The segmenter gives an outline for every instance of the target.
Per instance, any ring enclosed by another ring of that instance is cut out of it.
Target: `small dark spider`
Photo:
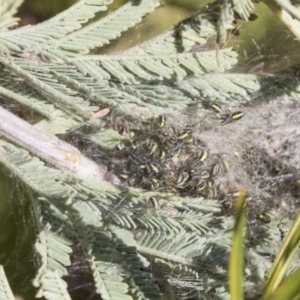
[[[271,217],[265,213],[263,212],[262,212],[258,214],[257,217],[257,221],[261,224],[269,224],[271,221]]]
[[[221,121],[220,125],[222,126],[236,121],[241,119],[243,117],[243,113],[240,111],[232,112],[228,111],[228,112],[221,114],[219,118],[216,118],[221,120]]]

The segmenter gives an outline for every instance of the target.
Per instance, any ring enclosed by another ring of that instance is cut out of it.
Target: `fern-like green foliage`
[[[219,121],[207,107],[207,102],[224,106],[250,108],[252,103],[272,97],[275,84],[277,96],[300,100],[298,77],[291,73],[285,75],[248,72],[243,71],[241,55],[231,47],[223,46],[237,18],[248,21],[255,7],[253,1],[216,1],[207,5],[189,17],[153,39],[116,53],[105,52],[105,46],[118,39],[126,31],[133,27],[161,4],[158,0],[132,0],[110,14],[103,13],[100,19],[98,13],[106,11],[112,0],[80,0],[67,10],[40,24],[12,29],[18,22],[14,16],[21,1],[4,0],[0,5],[0,96],[5,106],[22,108],[31,113],[35,118],[25,117],[31,123],[32,132],[39,131],[50,139],[41,141],[34,135],[26,132],[27,144],[7,130],[8,119],[0,125],[0,162],[16,181],[21,182],[30,195],[31,221],[35,223],[36,238],[33,248],[36,275],[32,280],[37,296],[47,299],[72,299],[73,277],[90,278],[88,283],[95,295],[105,300],[158,299],[229,299],[227,280],[228,259],[232,235],[233,219],[230,209],[224,209],[226,202],[215,197],[185,196],[158,190],[148,191],[127,186],[115,178],[109,182],[111,172],[105,171],[100,180],[92,175],[80,176],[74,171],[84,156],[69,152],[53,136],[57,134],[75,144],[78,136],[81,142],[77,146],[96,163],[112,162],[116,144],[124,139],[112,125],[115,115],[130,119],[139,129],[159,115],[167,115],[175,127],[201,123],[194,131],[195,136],[202,130],[211,136],[220,129]],[[297,159],[291,169],[273,158],[271,151],[256,159],[253,153],[263,153],[263,144],[255,145],[259,150],[247,152],[244,145],[255,139],[255,134],[271,126],[270,135],[275,136],[278,124],[259,122],[265,118],[254,112],[258,121],[254,129],[252,120],[247,118],[243,126],[222,132],[215,139],[221,141],[212,150],[216,159],[233,153],[241,165],[251,160],[253,164],[245,166],[244,173],[236,173],[230,180],[250,188],[248,230],[246,242],[246,260],[245,285],[246,293],[258,295],[274,254],[290,221],[280,210],[272,209],[272,222],[267,225],[256,219],[258,197],[269,199],[275,195],[273,185],[279,185],[278,192],[289,179],[294,190],[299,191],[297,184]],[[0,289],[1,299],[14,299],[1,266],[0,272],[1,282]],[[93,118],[98,111],[109,107],[111,114],[105,118]],[[224,196],[231,192],[225,179],[219,183]],[[53,153],[64,153],[62,160],[68,161],[70,167],[66,169]],[[238,144],[240,140],[244,143],[241,152],[230,151],[230,145]],[[150,197],[158,199],[157,207],[151,207]],[[250,140],[244,140],[245,132],[252,134]],[[46,149],[48,156],[39,152],[41,148]],[[272,189],[267,183],[272,174]],[[261,179],[263,170],[269,177]],[[277,172],[279,166],[288,171]],[[202,126],[201,120],[211,119]],[[268,165],[272,158],[275,168]],[[258,185],[257,178],[264,184]]]
[[[6,300],[13,300],[15,299],[11,290],[7,279],[2,265],[0,267],[0,279],[1,277],[0,293],[1,299]]]

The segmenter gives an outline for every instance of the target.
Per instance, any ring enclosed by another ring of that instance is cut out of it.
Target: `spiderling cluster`
[[[123,184],[130,186],[143,188],[149,190],[154,190],[176,194],[181,196],[196,197],[204,196],[207,199],[216,199],[220,200],[226,209],[231,201],[237,195],[235,191],[224,196],[219,186],[216,181],[217,177],[226,175],[230,165],[223,159],[219,157],[210,157],[209,150],[203,141],[193,137],[193,131],[196,130],[197,125],[176,128],[170,125],[166,117],[162,115],[142,125],[142,129],[138,128],[132,128],[130,122],[121,117],[117,117],[114,121],[114,126],[120,135],[126,137],[123,142],[119,143],[114,158],[109,167],[121,180]]]

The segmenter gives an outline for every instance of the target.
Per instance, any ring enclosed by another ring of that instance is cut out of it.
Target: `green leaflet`
[[[67,286],[66,282],[62,279],[61,280],[60,274],[56,271],[48,271],[41,277],[40,284],[42,286],[36,296],[37,297],[45,297],[45,299],[50,300],[71,300],[71,298],[67,290]]]
[[[88,101],[84,101],[81,97],[77,97],[75,92],[69,89],[65,86],[57,82],[57,80],[50,75],[47,67],[43,68],[39,68],[38,66],[33,67],[32,65],[27,62],[23,60],[16,60],[16,64],[9,63],[3,59],[2,62],[6,67],[10,68],[13,72],[17,73],[20,77],[25,79],[28,83],[50,101],[55,101],[56,105],[69,112],[74,118],[79,120],[83,117],[88,118],[97,107],[90,106]]]
[[[0,22],[0,32],[3,31],[7,30],[12,27],[17,25],[19,20],[18,18],[14,17],[12,17],[16,14],[17,10],[22,3],[24,1],[20,0],[11,0],[7,1],[2,1],[0,5],[0,13],[1,17]]]
[[[257,91],[262,87],[257,77],[249,74],[232,74],[227,73],[223,74],[206,74],[200,78],[190,78],[186,80],[183,84],[185,90],[189,90],[192,88],[198,89],[200,96],[205,97],[209,95],[211,99],[218,99],[218,101],[222,102],[248,100],[251,100],[251,95]]]
[[[236,57],[236,53],[229,48],[219,51],[219,61],[221,62],[222,68],[218,65],[215,51],[206,51],[195,53],[175,53],[177,54],[162,53],[158,55],[150,55],[145,57],[145,54],[136,55],[132,56],[127,54],[110,56],[89,56],[74,59],[74,64],[80,66],[81,70],[91,75],[94,73],[104,73],[103,79],[109,79],[111,78],[110,74],[121,82],[129,84],[135,84],[139,80],[156,80],[170,79],[172,75],[177,77],[180,80],[187,76],[187,74],[198,76],[208,73],[215,72],[221,72],[225,69],[230,69],[237,62]]]
[[[35,246],[39,263],[39,268],[33,281],[33,285],[38,288],[37,296],[43,296],[47,299],[71,299],[66,289],[67,285],[61,278],[63,276],[68,274],[66,267],[71,265],[70,259],[72,241],[69,238],[71,237],[69,224],[66,220],[66,215],[62,214],[58,208],[53,205],[45,198],[39,198],[39,210],[35,209],[35,217],[37,223],[41,222],[38,226],[40,230]]]
[[[243,1],[237,0],[232,0],[230,1],[235,12],[236,11],[242,18],[242,19],[247,21],[249,19],[250,13],[253,11],[254,7],[253,2],[250,0],[241,0]]]
[[[71,188],[64,185],[62,183],[59,179],[63,180],[64,176],[63,173],[57,170],[46,167],[44,163],[36,157],[31,155],[25,150],[8,143],[2,140],[0,144],[1,146],[1,155],[0,160],[12,173],[29,187],[41,195],[44,195],[51,198],[55,198],[66,199],[71,198],[74,192]]]
[[[7,279],[5,273],[4,269],[2,265],[0,265],[0,298],[4,300],[14,300],[15,298],[11,290]]]
[[[110,4],[113,0],[101,0],[97,1],[85,0],[80,0],[80,1],[65,11],[53,18],[35,26],[28,26],[13,31],[9,31],[1,35],[0,40],[7,48],[18,52],[25,48],[30,49],[39,48],[37,49],[47,48],[51,45],[56,43],[56,40],[77,29],[81,28],[82,24],[93,18],[97,12],[102,11],[107,9],[106,5]]]
[[[88,53],[96,47],[101,47],[120,36],[122,32],[128,30],[128,28],[133,26],[141,20],[144,15],[154,10],[159,5],[159,1],[155,0],[151,0],[147,1],[141,1],[139,5],[137,5],[133,2],[129,2],[113,13],[71,34],[60,40],[59,47],[66,52],[67,55],[73,53],[78,55]]]

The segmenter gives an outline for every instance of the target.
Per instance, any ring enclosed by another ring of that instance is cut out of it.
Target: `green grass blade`
[[[266,284],[263,293],[262,300],[267,299],[274,293],[277,288],[285,275],[287,270],[299,247],[300,241],[300,212],[299,212],[290,228],[288,233],[283,241],[274,261],[270,270]]]
[[[231,297],[231,300],[243,300],[244,298],[243,284],[244,262],[244,247],[243,249],[244,241],[245,215],[244,211],[246,194],[245,190],[241,189],[239,196],[236,201],[235,210],[235,222],[231,249],[229,263],[229,289]]]
[[[300,272],[300,268],[298,268],[295,272],[286,279],[277,289],[268,299],[269,300],[285,300],[290,299],[288,300],[296,299],[300,299],[300,287],[299,282]]]

